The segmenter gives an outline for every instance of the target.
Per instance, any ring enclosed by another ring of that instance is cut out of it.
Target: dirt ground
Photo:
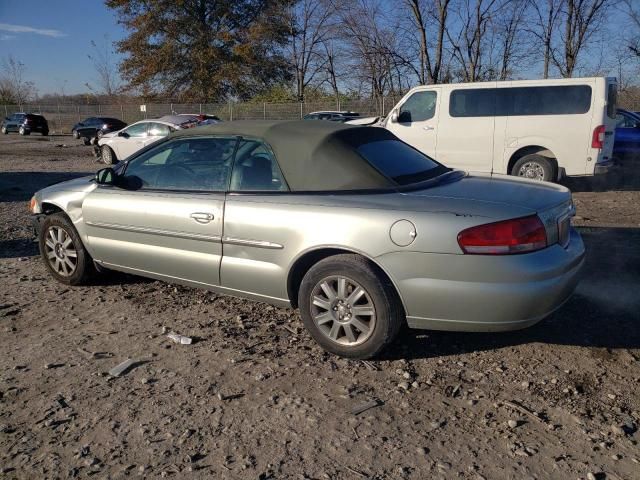
[[[512,333],[481,334],[405,331],[383,358],[372,362],[349,361],[325,354],[307,335],[294,311],[120,274],[105,275],[93,286],[71,289],[51,280],[32,240],[26,204],[34,191],[51,183],[98,169],[90,150],[69,137],[9,136],[0,138],[0,478],[107,478],[144,477],[258,479],[416,479],[439,478],[486,479],[640,479],[640,168],[640,158],[629,163],[624,173],[608,181],[570,181],[588,254],[585,277],[572,299],[562,309],[532,328]],[[174,345],[163,333],[163,327],[198,339],[193,345]],[[129,357],[138,363],[121,377],[113,378],[106,372]],[[373,401],[376,406],[356,415],[353,410]]]

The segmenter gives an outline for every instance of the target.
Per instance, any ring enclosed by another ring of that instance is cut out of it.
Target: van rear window
[[[589,85],[570,85],[568,86],[529,87],[500,88],[462,89],[452,91],[449,104],[449,112],[452,117],[516,116],[585,114],[590,110],[592,91]]]

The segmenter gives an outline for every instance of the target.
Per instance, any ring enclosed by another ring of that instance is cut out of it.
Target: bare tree
[[[522,26],[527,17],[529,4],[527,0],[514,0],[505,4],[499,13],[495,22],[497,33],[497,39],[499,50],[499,67],[498,80],[507,80],[510,76],[515,65],[522,58],[523,47],[526,43],[524,36],[526,32]]]
[[[306,88],[324,68],[327,58],[322,55],[322,44],[328,37],[334,13],[334,8],[331,2],[327,0],[301,0],[290,8],[289,21],[291,38],[288,48],[296,84],[296,94],[299,100],[303,101]]]
[[[4,102],[9,103],[23,104],[32,98],[35,94],[35,86],[33,82],[27,81],[25,77],[26,67],[24,64],[11,55],[2,59],[0,77],[0,96]]]
[[[640,58],[640,6],[637,0],[623,0],[624,12],[629,16],[631,33],[627,46],[628,48],[635,56]]]
[[[337,103],[340,97],[339,80],[341,76],[339,69],[339,60],[336,54],[335,47],[335,42],[330,39],[322,42],[322,46],[324,53],[325,60],[324,64],[325,82],[328,83]]]
[[[599,28],[604,18],[604,14],[608,5],[612,4],[610,0],[564,0],[561,15],[564,26],[564,34],[560,39],[559,49],[552,49],[551,59],[563,77],[572,77],[576,68],[579,54],[584,49],[593,33]]]
[[[405,4],[410,9],[414,26],[417,31],[419,39],[419,54],[420,62],[418,71],[417,71],[420,84],[432,83],[439,83],[441,79],[445,31],[446,31],[449,9],[452,0],[404,0]],[[428,31],[430,26],[429,23],[429,17],[433,18],[433,27],[435,30],[435,45],[430,48]]]
[[[561,8],[565,0],[528,0],[533,12],[533,28],[529,28],[529,32],[533,34],[539,41],[543,48],[543,78],[549,78],[550,65],[552,61],[553,41],[558,24]]]
[[[98,90],[98,92],[110,97],[119,94],[122,86],[118,70],[118,66],[114,56],[113,44],[110,39],[109,35],[105,34],[101,43],[99,44],[91,40],[92,53],[88,54],[88,58],[92,61],[97,75],[97,89],[93,88],[88,82],[86,85],[88,89],[93,91]]]
[[[459,19],[456,23],[460,25],[456,36],[448,26],[446,33],[453,50],[453,54],[460,65],[460,75],[464,81],[469,82],[479,81],[493,76],[493,69],[490,60],[490,56],[486,53],[491,45],[487,46],[487,35],[492,18],[499,4],[496,0],[464,0],[463,4],[459,10]]]

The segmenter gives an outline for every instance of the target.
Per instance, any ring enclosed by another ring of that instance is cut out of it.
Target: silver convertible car
[[[413,328],[464,331],[501,331],[526,327],[542,319],[568,299],[577,284],[584,257],[583,242],[570,223],[574,211],[570,191],[557,185],[514,178],[473,175],[447,168],[399,140],[386,129],[321,122],[232,122],[176,132],[113,167],[98,171],[94,178],[78,178],[37,191],[31,202],[42,258],[54,278],[71,286],[85,283],[96,270],[112,269],[298,309],[309,333],[327,351],[357,359],[374,356],[393,340],[404,323]]]

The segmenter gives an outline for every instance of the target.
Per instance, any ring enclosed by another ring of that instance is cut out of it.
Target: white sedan
[[[191,121],[184,116],[177,116],[167,116],[156,119],[149,119],[140,121],[130,125],[119,131],[106,134],[98,141],[99,157],[105,164],[114,164],[121,160],[125,160],[136,152],[149,145],[165,137],[173,131],[179,130],[194,125]]]

